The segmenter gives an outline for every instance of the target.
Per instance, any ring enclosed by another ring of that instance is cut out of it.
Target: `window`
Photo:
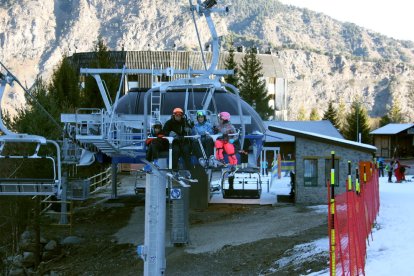
[[[325,162],[325,185],[329,179],[330,182],[330,176],[332,164],[331,165],[332,160],[330,159],[326,159]],[[339,186],[339,160],[337,159],[336,158],[334,162],[335,174],[335,186]]]
[[[317,182],[318,176],[317,171],[318,165],[317,167],[318,160],[316,159],[304,159],[304,186],[317,186]]]

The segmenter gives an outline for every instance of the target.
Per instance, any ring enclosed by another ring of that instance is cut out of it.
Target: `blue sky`
[[[397,39],[409,40],[414,41],[414,17],[413,13],[414,7],[414,2],[407,0],[395,0],[391,1],[377,0],[349,0],[345,1],[329,0],[280,0],[280,2],[312,10],[323,13],[341,21],[354,23],[360,26]]]

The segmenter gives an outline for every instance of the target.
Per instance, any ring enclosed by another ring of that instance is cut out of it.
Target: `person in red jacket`
[[[163,138],[164,134],[162,130],[162,123],[159,121],[155,121],[153,125],[152,126],[150,136],[146,140],[147,151],[146,152],[146,159],[151,162],[157,167],[158,167],[158,163],[159,153],[162,151],[167,151],[169,147],[169,144],[167,139]],[[147,165],[146,168],[149,169],[149,165]]]
[[[394,167],[394,172],[397,179],[396,183],[401,183],[401,182],[406,180],[405,178],[405,174],[406,168],[409,168],[409,166],[401,164],[398,159],[397,161],[396,159]]]

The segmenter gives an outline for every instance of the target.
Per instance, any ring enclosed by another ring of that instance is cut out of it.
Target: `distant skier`
[[[392,159],[386,166],[385,169],[387,171],[388,175],[388,183],[392,183],[393,182],[392,179],[393,172],[394,162]]]
[[[384,177],[384,160],[381,158],[379,158],[378,163],[379,173],[379,177]]]

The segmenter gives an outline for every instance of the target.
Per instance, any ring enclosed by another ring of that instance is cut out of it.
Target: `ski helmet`
[[[219,118],[225,121],[229,121],[231,117],[229,113],[227,112],[220,112],[219,114]]]
[[[150,131],[151,135],[152,136],[156,136],[158,133],[155,132],[155,129],[158,128],[160,130],[162,130],[162,123],[160,121],[156,120],[152,125],[152,127]]]
[[[153,123],[152,127],[154,128],[159,127],[157,128],[162,128],[162,123],[158,120],[157,120]]]
[[[196,112],[196,116],[197,118],[200,117],[204,117],[204,120],[206,120],[206,112],[203,110],[199,110]]]
[[[178,114],[183,115],[184,114],[183,110],[181,108],[177,107],[178,108],[174,108],[173,113],[173,115],[180,115]]]

